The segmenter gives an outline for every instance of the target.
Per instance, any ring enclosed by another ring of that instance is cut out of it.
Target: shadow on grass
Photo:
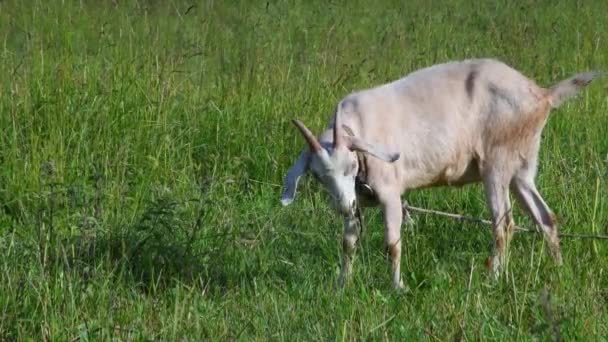
[[[145,292],[162,290],[177,284],[185,284],[191,286],[199,286],[209,291],[222,293],[236,285],[249,283],[261,270],[249,265],[247,272],[239,272],[239,268],[233,265],[241,263],[243,256],[238,251],[237,241],[239,236],[233,233],[219,234],[216,229],[209,231],[204,223],[206,202],[194,203],[197,212],[192,216],[192,209],[185,210],[186,204],[164,197],[148,202],[144,212],[133,225],[119,229],[120,233],[113,236],[109,233],[98,237],[79,236],[71,242],[76,248],[70,263],[82,270],[91,269],[103,263],[110,266],[114,275],[131,282],[139,289]]]
[[[32,265],[39,265],[46,275],[51,277],[58,271],[69,271],[85,282],[98,277],[111,277],[118,282],[124,282],[144,292],[162,290],[180,283],[222,293],[237,285],[252,283],[252,279],[263,272],[259,263],[247,263],[246,255],[239,246],[242,239],[240,230],[215,225],[211,221],[214,211],[221,210],[216,202],[210,198],[208,181],[198,183],[199,192],[176,195],[166,188],[151,194],[133,224],[127,225],[104,223],[103,188],[99,177],[93,177],[91,184],[67,185],[55,183],[52,173],[41,181],[41,190],[37,193],[31,207],[38,212],[28,225],[33,228],[29,233],[30,240],[22,231],[17,232],[22,244],[27,246],[27,253],[23,250],[12,257]],[[15,221],[19,220],[17,216],[8,218]],[[30,255],[25,259],[21,255]]]

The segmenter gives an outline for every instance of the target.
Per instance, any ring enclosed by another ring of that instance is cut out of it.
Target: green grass
[[[490,230],[431,216],[415,216],[415,225],[404,228],[403,276],[409,290],[398,294],[390,289],[388,265],[382,253],[383,230],[380,210],[366,210],[366,230],[356,258],[354,277],[344,292],[331,289],[339,267],[341,224],[330,209],[322,189],[310,179],[303,181],[295,204],[284,209],[279,205],[283,176],[305,144],[289,120],[297,116],[318,133],[326,125],[338,100],[352,91],[390,81],[416,69],[436,63],[470,57],[498,57],[546,87],[581,70],[608,70],[608,3],[601,1],[438,2],[424,1],[399,2],[253,1],[25,1],[7,0],[0,3],[0,340],[176,340],[180,339],[381,340],[548,340],[558,332],[565,339],[600,339],[608,337],[608,246],[602,242],[563,239],[564,267],[555,268],[539,235],[517,235],[512,245],[508,276],[495,283],[488,279],[483,265],[492,248]],[[608,103],[604,79],[552,114],[543,136],[538,186],[559,219],[563,233],[608,233]],[[410,204],[474,216],[488,217],[480,186],[457,189],[436,189],[408,194]],[[517,210],[517,223],[531,227],[530,220]]]

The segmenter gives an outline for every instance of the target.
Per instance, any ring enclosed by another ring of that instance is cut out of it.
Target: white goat
[[[562,263],[557,227],[552,212],[536,189],[535,178],[541,134],[550,110],[589,84],[598,73],[581,73],[548,89],[542,88],[519,72],[499,61],[490,59],[475,59],[436,65],[416,71],[397,81],[348,95],[339,103],[329,128],[318,139],[298,120],[293,121],[309,144],[286,175],[286,188],[281,201],[285,206],[293,202],[299,177],[309,169],[327,189],[335,201],[337,209],[344,217],[343,253],[339,285],[343,285],[351,272],[353,258],[360,230],[355,213],[358,198],[365,196],[381,206],[384,215],[385,243],[391,264],[392,284],[395,288],[403,287],[400,272],[401,246],[400,230],[403,216],[401,197],[407,190],[440,185],[456,186],[483,181],[486,199],[493,218],[494,250],[488,261],[492,273],[497,277],[504,268],[508,247],[514,228],[508,191],[509,187],[542,231],[557,265]]]

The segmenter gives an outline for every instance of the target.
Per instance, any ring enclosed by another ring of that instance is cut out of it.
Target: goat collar
[[[367,171],[366,156],[362,152],[356,151],[356,153],[358,164],[358,172],[355,179],[355,185],[356,193],[358,198],[358,202],[360,197],[362,197],[366,200],[374,200],[375,198],[374,190],[371,188],[367,182]],[[355,135],[351,128],[346,125],[342,125],[344,131],[350,136],[355,136]],[[359,208],[360,204],[358,204]]]
[[[357,197],[364,199],[368,201],[375,200],[375,193],[373,189],[369,185],[367,182],[367,166],[365,156],[362,152],[356,152],[358,163],[358,172],[355,179],[355,186]]]

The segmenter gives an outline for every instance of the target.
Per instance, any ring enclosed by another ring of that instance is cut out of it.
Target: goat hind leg
[[[513,181],[511,186],[517,198],[521,203],[526,211],[540,228],[546,241],[549,245],[549,250],[557,266],[563,263],[561,252],[557,224],[556,226],[554,215],[543,199],[538,191],[532,178],[523,176],[525,177],[516,177]]]
[[[494,246],[493,255],[489,258],[488,267],[496,280],[501,272],[505,270],[508,259],[508,251],[511,238],[514,229],[514,225],[508,191],[509,177],[499,172],[490,172],[484,178],[484,187],[487,203],[492,215],[492,223],[494,239]]]

